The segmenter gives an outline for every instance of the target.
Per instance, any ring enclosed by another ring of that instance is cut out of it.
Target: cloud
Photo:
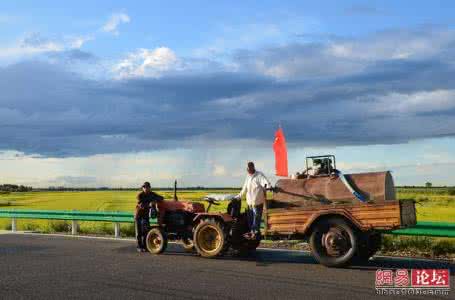
[[[0,69],[0,127],[0,148],[55,157],[80,156],[108,153],[146,151],[192,147],[196,145],[210,147],[233,144],[269,146],[278,123],[283,124],[289,144],[312,146],[329,146],[403,143],[412,140],[431,137],[455,135],[454,87],[455,83],[455,33],[451,30],[430,28],[428,33],[422,29],[379,34],[359,40],[341,40],[336,45],[355,45],[343,54],[331,50],[336,43],[290,44],[285,46],[238,52],[233,59],[238,66],[234,71],[229,68],[203,69],[194,72],[188,59],[179,57],[169,48],[142,49],[132,53],[122,62],[117,74],[122,74],[120,79],[93,80],[71,71],[65,66],[30,60]],[[371,49],[369,43],[381,45],[380,41],[397,44],[404,36],[410,41],[422,41],[409,46],[409,56],[397,58],[392,47],[384,46]]]
[[[54,179],[49,181],[49,184],[55,186],[61,186],[80,187],[85,187],[96,186],[97,182],[97,178],[93,176],[59,176]]]
[[[369,67],[374,68],[383,63],[392,63],[399,60],[405,61],[410,60],[418,61],[428,59],[434,56],[445,56],[453,62],[454,57],[448,51],[454,47],[455,39],[455,30],[429,27],[421,27],[410,30],[390,30],[381,32],[362,38],[333,38],[326,42],[294,43],[279,46],[263,48],[259,50],[236,50],[234,60],[240,70],[254,70],[259,73],[281,79],[309,79],[332,78],[339,76],[353,75],[364,71]]]
[[[438,113],[455,109],[455,90],[439,90],[428,91],[421,91],[409,94],[403,93],[390,93],[376,97],[375,105],[371,107],[372,112],[377,113],[385,113],[393,115],[409,115],[423,113]]]
[[[366,4],[362,4],[358,3],[350,6],[346,8],[343,12],[345,15],[350,16],[379,16],[384,15],[387,13],[386,12],[373,6]]]
[[[153,49],[139,49],[132,53],[128,54],[126,58],[122,60],[113,67],[113,71],[116,77],[122,78],[129,77],[158,77],[162,73],[177,68],[179,61],[175,53],[170,49],[166,47],[160,47]]]
[[[102,26],[101,30],[105,32],[117,35],[119,34],[118,27],[121,24],[130,22],[130,18],[127,14],[123,13],[115,13],[110,16],[110,17],[106,23]]]
[[[64,62],[68,62],[72,63],[78,61],[92,61],[96,60],[96,59],[95,55],[89,52],[80,50],[81,49],[71,49],[65,51],[48,53],[48,57],[58,59],[59,64],[60,63]]]
[[[213,170],[212,175],[215,176],[225,176],[227,173],[226,168],[222,165],[217,165],[217,164],[213,166]]]
[[[269,13],[262,11],[259,15],[251,18],[247,18],[247,22],[242,22],[235,24],[229,24],[217,23],[205,30],[204,34],[211,33],[216,37],[207,43],[203,43],[193,51],[193,55],[199,58],[207,58],[224,60],[234,51],[241,49],[248,49],[252,50],[272,45],[284,45],[295,40],[296,37],[308,36],[320,31],[323,25],[317,18],[307,15],[296,14],[290,11],[278,11],[269,12]]]
[[[37,33],[33,33],[29,35],[28,35],[22,39],[20,46],[21,47],[25,49],[33,49],[33,50],[38,52],[55,51],[60,51],[64,48],[61,44],[42,36],[41,34]]]
[[[87,52],[83,52],[80,48],[88,41],[93,40],[93,37],[87,36],[82,36],[72,37],[72,36],[61,38],[49,38],[37,32],[28,34],[21,38],[14,44],[8,47],[0,48],[0,59],[9,62],[16,62],[21,60],[40,57],[40,58],[47,57],[53,57],[55,58],[61,55],[74,58],[85,56],[85,58],[92,55]]]
[[[80,49],[83,45],[89,41],[94,40],[94,37],[92,36],[75,36],[77,37],[72,37],[70,40],[70,47],[74,49]]]

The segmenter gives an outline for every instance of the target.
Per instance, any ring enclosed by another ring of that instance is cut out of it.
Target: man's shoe
[[[143,249],[138,247],[136,248],[137,252],[139,252],[140,253],[144,251],[142,251]]]
[[[147,249],[143,248],[142,247],[141,252],[148,252]]]
[[[245,239],[250,239],[251,238],[251,234],[253,233],[250,232],[245,233],[243,236]]]

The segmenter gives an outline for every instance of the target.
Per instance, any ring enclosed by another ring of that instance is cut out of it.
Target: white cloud
[[[234,176],[225,170],[217,177],[208,177],[198,168],[207,168],[211,166],[202,160],[194,161],[194,158],[200,155],[201,149],[180,149],[162,151],[110,154],[102,154],[83,157],[52,158],[29,155],[15,151],[0,151],[0,160],[2,164],[2,169],[0,173],[0,183],[24,184],[36,187],[61,186],[73,186],[96,187],[104,186],[121,187],[138,187],[146,180],[151,182],[154,187],[171,187],[176,178],[180,187],[201,185],[208,186],[236,186],[241,184],[244,173],[239,176]],[[233,166],[233,171],[243,170],[243,163]],[[37,171],[25,174],[22,170],[31,168]],[[220,182],[220,177],[226,177],[230,180]]]
[[[329,43],[326,53],[340,59],[352,59],[357,60],[372,61],[390,59],[402,59],[427,57],[439,52],[439,50],[448,46],[454,41],[454,32],[451,30],[436,30],[431,28],[424,30],[422,29],[380,32],[363,39],[336,40]]]
[[[403,115],[404,114],[411,114],[432,112],[445,111],[455,108],[455,90],[435,90],[431,91],[421,91],[407,94],[401,93],[391,93],[377,97],[375,105],[371,108],[373,112],[380,113],[386,113]]]
[[[170,49],[166,47],[160,47],[153,49],[139,49],[136,51],[127,55],[127,57],[114,66],[113,70],[117,78],[134,77],[159,77],[161,73],[175,69],[178,67],[179,60],[174,52]]]
[[[60,38],[49,38],[42,35],[39,33],[35,32],[26,35],[11,45],[0,49],[0,59],[10,60],[14,61],[18,59],[27,58],[43,54],[55,53],[77,49],[80,49],[86,42],[95,39],[91,36],[71,36]]]
[[[226,173],[226,168],[222,165],[214,165],[213,170],[213,176],[222,176],[226,175],[227,171]]]
[[[442,54],[446,55],[446,60],[448,64],[453,61],[448,50],[453,47],[455,40],[455,31],[451,29],[420,28],[412,30],[400,30],[379,32],[363,38],[335,38],[322,42],[300,43],[289,43],[282,45],[262,48],[258,50],[245,49],[237,51],[235,62],[240,70],[253,70],[259,73],[281,79],[310,79],[357,74],[364,71],[370,67],[374,67],[387,61],[408,61],[426,59],[430,59]]]
[[[123,13],[115,13],[110,16],[109,20],[105,23],[101,29],[102,31],[116,35],[120,34],[119,33],[118,30],[118,26],[123,23],[128,23],[130,22],[130,18],[127,14]]]
[[[80,49],[85,43],[89,41],[94,40],[94,37],[92,36],[76,36],[78,37],[73,37],[69,39],[69,44],[71,48],[76,49]]]

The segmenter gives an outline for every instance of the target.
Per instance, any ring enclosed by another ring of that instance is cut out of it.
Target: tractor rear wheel
[[[166,249],[167,245],[168,242],[167,237],[163,230],[159,228],[152,228],[148,233],[146,239],[146,246],[148,251],[153,254],[161,254]]]
[[[357,250],[358,244],[358,238],[355,229],[347,222],[343,218],[335,217],[324,219],[317,223],[312,232],[310,239],[310,241],[313,257],[323,265],[330,267],[342,267],[350,264]]]
[[[207,220],[202,220],[197,226],[194,232],[194,245],[198,253],[203,257],[209,258],[213,258],[219,255],[223,254],[226,245],[226,235],[222,224],[212,219]]]

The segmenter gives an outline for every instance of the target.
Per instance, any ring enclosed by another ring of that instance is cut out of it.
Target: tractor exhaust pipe
[[[175,180],[174,185],[174,201],[178,201],[177,192],[177,180]]]

